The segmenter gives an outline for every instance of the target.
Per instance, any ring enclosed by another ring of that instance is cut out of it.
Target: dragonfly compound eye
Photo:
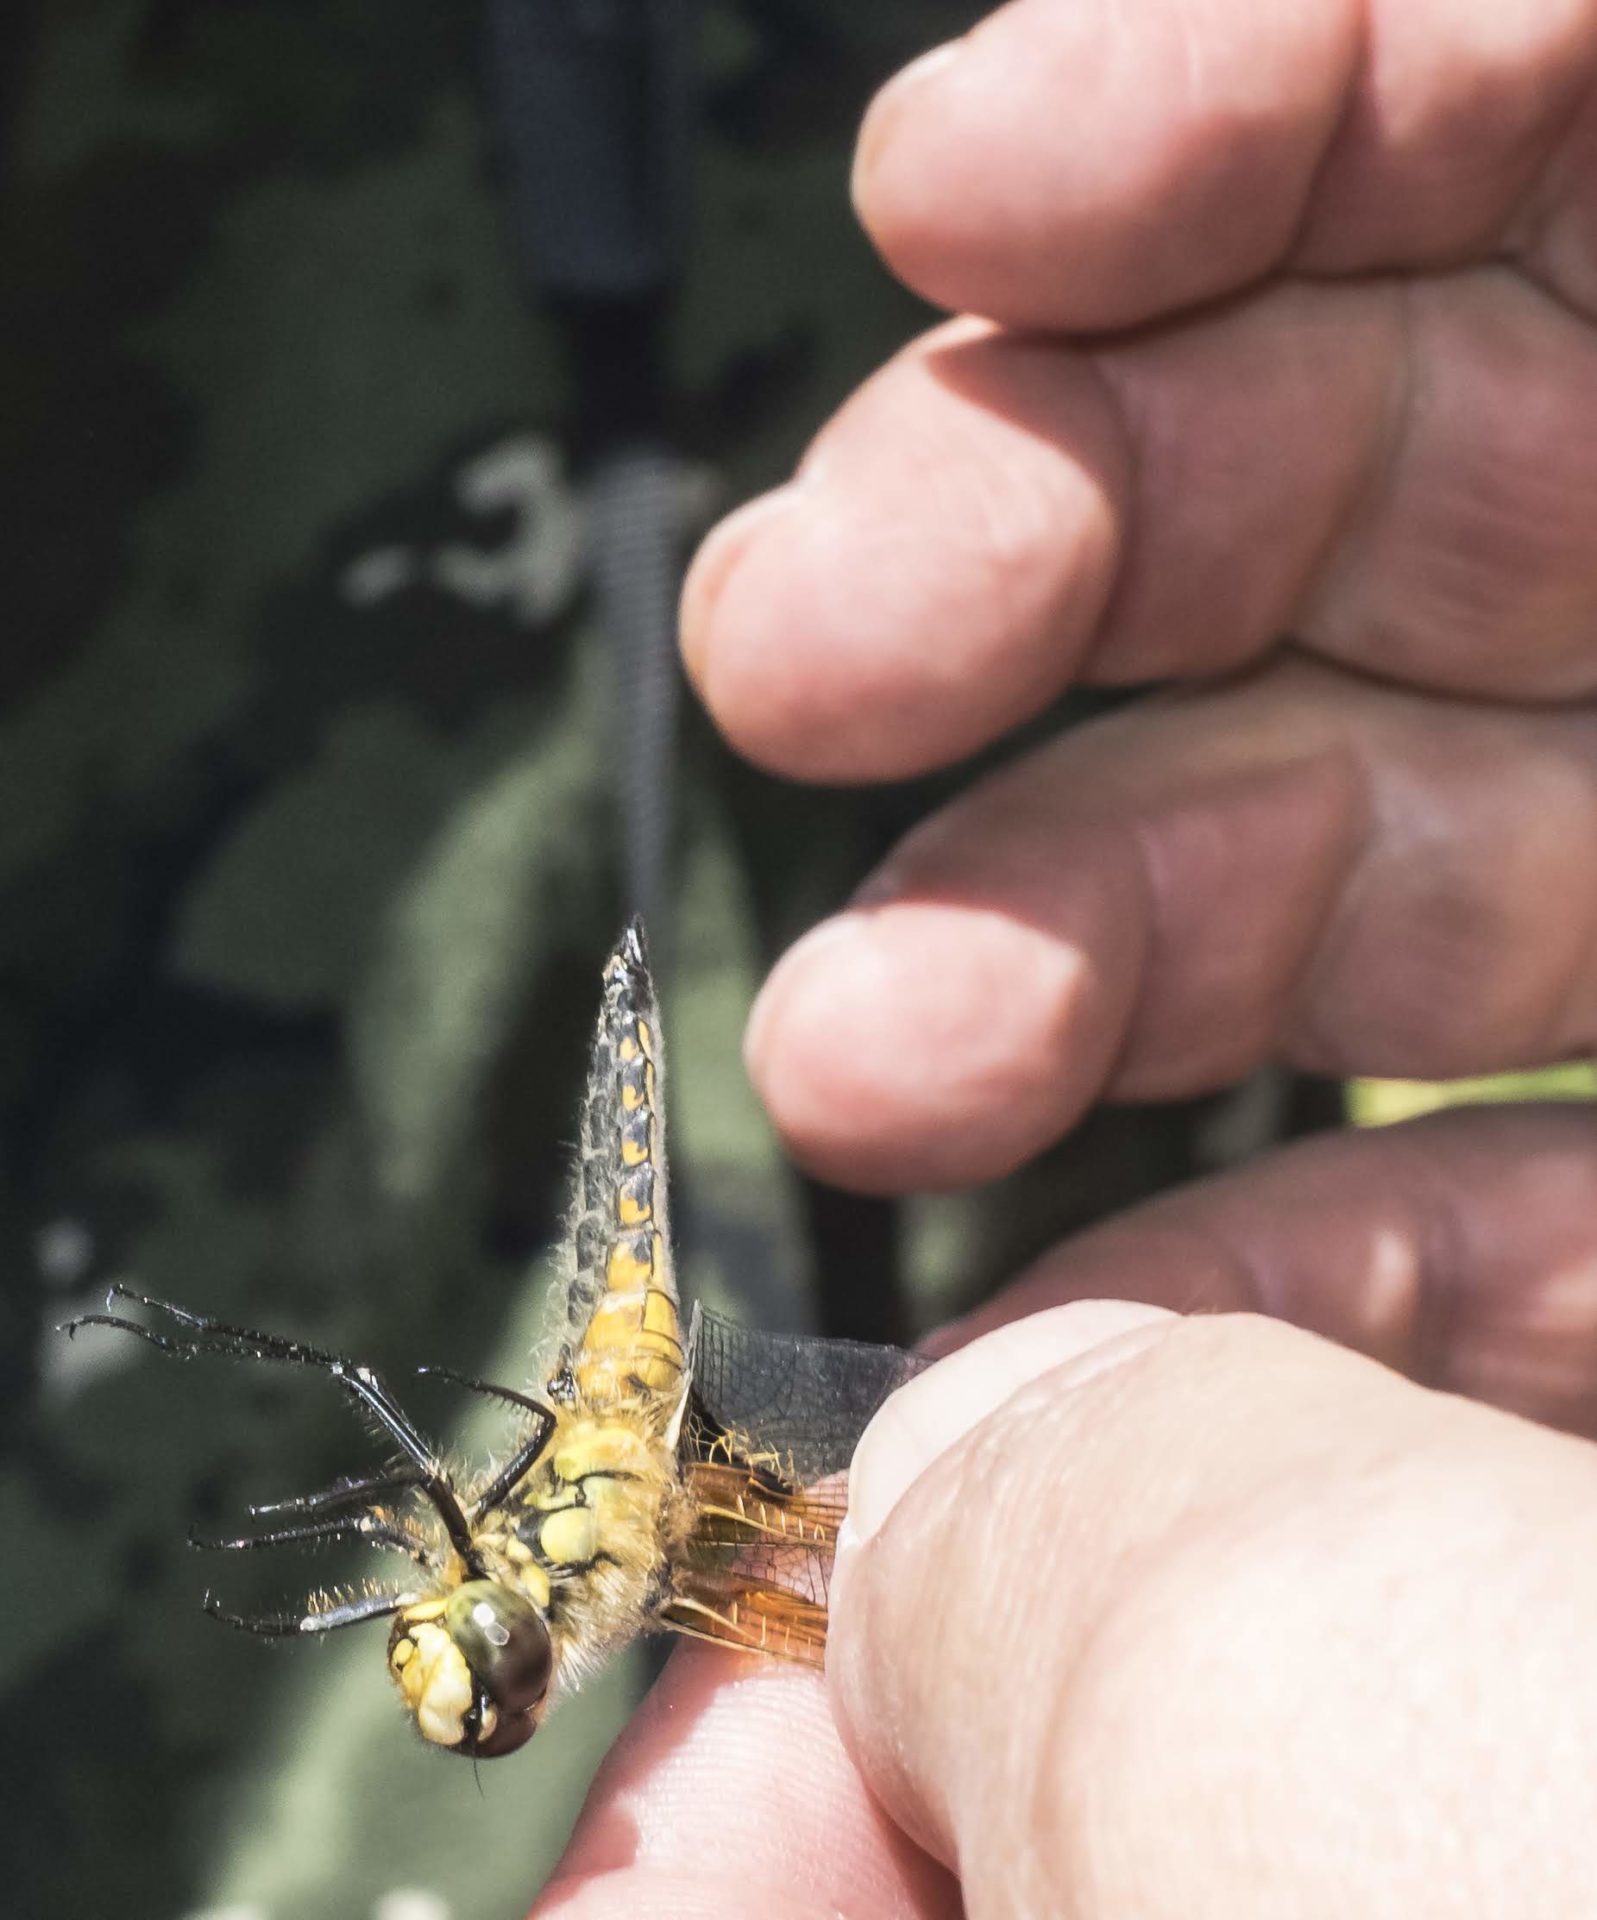
[[[463,1584],[445,1598],[416,1602],[398,1615],[389,1640],[389,1667],[424,1738],[451,1751],[476,1758],[498,1757],[520,1748],[536,1730],[552,1675],[552,1651],[547,1625],[531,1602],[499,1583],[479,1580]]]

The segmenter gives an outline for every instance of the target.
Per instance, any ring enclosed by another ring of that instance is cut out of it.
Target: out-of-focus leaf
[[[1353,1124],[1364,1127],[1387,1125],[1452,1106],[1544,1101],[1591,1101],[1597,1098],[1597,1067],[1584,1063],[1572,1063],[1547,1069],[1438,1082],[1362,1079],[1348,1083],[1347,1108]]]

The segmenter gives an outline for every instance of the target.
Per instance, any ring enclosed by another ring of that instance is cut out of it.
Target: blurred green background
[[[617,791],[631,697],[595,600],[594,444],[574,375],[571,330],[529,293],[511,236],[481,9],[452,0],[13,0],[0,14],[0,464],[5,479],[0,654],[1,1476],[6,1913],[234,1920],[490,1920],[523,1912],[555,1858],[591,1773],[647,1676],[642,1654],[587,1692],[522,1756],[480,1774],[427,1752],[405,1729],[383,1671],[383,1629],[281,1648],[227,1633],[198,1612],[203,1589],[262,1608],[349,1571],[337,1556],[200,1562],[183,1538],[369,1462],[374,1447],[318,1378],[222,1365],[175,1368],[131,1342],[51,1333],[120,1278],[193,1306],[356,1352],[400,1378],[423,1359],[521,1377],[541,1308],[541,1255],[558,1227],[578,1082],[601,962],[624,912]],[[674,796],[673,957],[666,1004],[681,1263],[691,1290],[769,1322],[899,1338],[973,1297],[1057,1232],[1335,1110],[1336,1092],[1268,1076],[1233,1100],[1097,1116],[1043,1165],[983,1196],[889,1206],[822,1193],[781,1165],[739,1066],[740,1026],[761,971],[944,789],[936,782],[866,794],[801,792],[741,768],[686,714]],[[932,0],[753,0],[699,10],[688,249],[663,356],[676,537],[683,551],[717,510],[782,476],[820,418],[922,320],[851,224],[846,168],[859,111],[886,74],[981,11]],[[431,1386],[406,1395],[445,1432],[462,1409]]]

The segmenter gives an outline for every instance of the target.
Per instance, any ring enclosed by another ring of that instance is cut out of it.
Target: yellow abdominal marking
[[[655,1108],[656,1090],[653,1064],[645,1058],[640,1081],[629,1076],[623,1080],[621,1088],[621,1104],[624,1112],[633,1113],[647,1109],[651,1114]],[[623,1060],[636,1059],[636,1053],[629,1055],[624,1044],[620,1054]]]
[[[609,1288],[592,1314],[573,1371],[585,1394],[601,1401],[617,1390],[629,1387],[668,1397],[679,1386],[684,1364],[679,1312],[673,1294],[648,1283],[658,1272],[670,1273],[663,1237],[656,1233],[646,1239],[639,1234],[615,1244],[606,1268]],[[639,1246],[647,1246],[649,1258],[639,1258]]]
[[[606,1266],[607,1289],[613,1293],[631,1293],[646,1286],[655,1273],[656,1237],[638,1235],[618,1240],[610,1251]],[[585,1345],[594,1345],[594,1329],[591,1323]],[[600,1306],[599,1312],[606,1312],[606,1306]]]
[[[651,1289],[644,1307],[642,1325],[644,1333],[668,1344],[679,1355],[683,1352],[679,1338],[680,1320],[676,1302],[658,1289]],[[658,1248],[660,1238],[656,1234],[655,1239]]]

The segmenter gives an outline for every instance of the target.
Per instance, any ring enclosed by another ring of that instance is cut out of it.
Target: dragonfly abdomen
[[[574,1224],[578,1273],[572,1296],[568,1368],[580,1399],[593,1408],[653,1398],[668,1421],[682,1395],[686,1352],[669,1246],[661,1100],[659,1018],[641,936],[636,925],[628,929],[605,971],[603,998],[583,1119],[578,1216]]]

